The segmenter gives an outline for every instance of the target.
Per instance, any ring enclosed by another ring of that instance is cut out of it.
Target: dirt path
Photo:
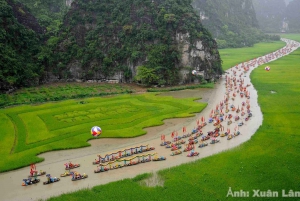
[[[147,172],[151,172],[171,167],[203,158],[234,147],[250,139],[262,123],[263,117],[259,106],[257,102],[257,94],[250,82],[249,74],[257,65],[249,69],[244,78],[244,85],[250,85],[247,89],[251,95],[250,101],[252,117],[249,121],[244,121],[245,124],[239,128],[240,135],[231,140],[226,140],[226,138],[219,138],[221,143],[211,144],[201,149],[197,147],[195,151],[200,152],[199,157],[190,158],[186,157],[187,153],[176,156],[170,156],[171,151],[159,145],[161,141],[160,134],[168,134],[165,139],[171,140],[170,133],[173,131],[178,131],[179,135],[182,135],[182,127],[185,126],[189,132],[196,127],[196,121],[204,116],[207,121],[212,109],[223,100],[226,92],[225,83],[225,75],[219,80],[214,89],[204,89],[180,91],[165,93],[177,97],[202,97],[202,101],[208,102],[208,106],[200,113],[190,118],[166,120],[164,125],[157,127],[147,128],[147,134],[141,137],[126,139],[102,139],[90,141],[92,147],[71,150],[50,152],[39,155],[45,158],[44,162],[37,164],[37,169],[45,171],[53,176],[59,177],[60,174],[64,173],[64,168],[63,164],[69,161],[76,163],[80,163],[81,167],[75,170],[79,172],[88,174],[88,179],[77,181],[71,181],[71,177],[63,178],[59,182],[48,185],[43,185],[42,182],[47,180],[45,176],[40,177],[41,182],[37,184],[25,187],[21,186],[22,181],[29,173],[29,167],[5,173],[0,174],[1,193],[0,200],[10,201],[15,200],[34,200],[43,199],[85,188],[89,188],[99,184],[103,184],[122,179],[135,177],[136,175]],[[95,160],[97,154],[105,155],[107,153],[113,152],[127,148],[141,145],[142,144],[147,144],[156,148],[152,153],[157,152],[159,155],[168,157],[166,161],[158,162],[151,162],[138,165],[96,174],[92,171],[97,167],[91,163]],[[247,99],[238,96],[233,100],[230,99],[229,104],[239,105]],[[202,129],[205,134],[215,128],[212,124],[209,124]],[[239,121],[234,122],[228,126],[223,122],[225,129],[229,128],[233,131]],[[290,48],[291,41],[287,41],[286,49],[294,50],[296,47]],[[226,74],[229,77],[233,77],[233,70],[228,70]],[[240,64],[238,68],[243,67]]]

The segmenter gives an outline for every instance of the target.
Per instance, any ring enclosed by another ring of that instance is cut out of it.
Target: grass
[[[77,100],[72,100],[36,105],[26,105],[4,109],[0,110],[0,126],[1,130],[0,143],[0,152],[2,159],[0,162],[0,171],[2,172],[26,166],[44,160],[35,155],[48,151],[75,148],[89,146],[88,140],[93,139],[90,133],[91,126],[99,125],[103,130],[101,137],[107,137],[111,138],[116,137],[134,137],[142,135],[147,132],[142,128],[164,124],[161,120],[172,118],[186,117],[193,116],[193,113],[199,112],[208,104],[194,102],[194,98],[177,99],[170,97],[160,97],[153,93],[139,95],[121,95],[113,97],[101,98],[92,98]]]
[[[285,46],[285,43],[281,41],[277,41],[273,42],[265,43],[260,43],[256,44],[252,47],[236,48],[220,49],[219,51],[221,58],[223,62],[222,66],[223,70],[226,70],[240,63],[245,62],[250,60],[275,51]]]
[[[37,87],[26,88],[18,90],[16,92],[9,94],[0,94],[0,108],[15,105],[25,104],[40,103],[52,101],[66,100],[69,99],[91,97],[95,97],[119,94],[133,93],[134,91],[128,86],[118,84],[80,83],[72,83],[68,84],[62,83],[55,83],[57,84],[45,85]]]
[[[287,198],[283,198],[281,193],[284,188],[287,192],[291,189],[295,191],[299,191],[300,175],[299,177],[300,137],[300,127],[298,123],[300,116],[299,102],[300,98],[299,82],[300,70],[298,65],[299,61],[300,49],[290,55],[268,64],[272,67],[270,72],[266,72],[263,65],[254,70],[251,75],[251,79],[255,87],[258,91],[259,102],[264,116],[263,124],[252,138],[247,142],[234,149],[188,164],[181,165],[173,168],[163,170],[158,173],[160,178],[164,180],[164,186],[147,187],[140,184],[142,180],[150,178],[152,174],[146,174],[140,175],[133,179],[128,179],[94,187],[90,190],[84,189],[74,193],[66,194],[48,199],[49,201],[70,200],[78,201],[84,200],[181,200],[185,198],[189,200],[287,200]],[[270,190],[279,192],[279,198],[252,198],[253,190],[258,190],[265,191]],[[229,187],[234,191],[244,190],[249,192],[249,198],[238,198],[226,197]],[[275,91],[278,93],[270,93],[270,91]],[[289,198],[295,200],[298,198]],[[241,50],[237,50],[237,54]]]
[[[54,101],[58,101],[79,98],[97,97],[101,97],[110,95],[125,94],[130,94],[136,92],[136,87],[132,85],[118,84],[92,83],[53,83],[55,84],[42,85],[42,86],[20,89],[10,94],[0,94],[0,108],[4,108],[10,106],[25,104],[32,104],[49,102]],[[203,84],[184,86],[179,86],[156,88],[150,88],[146,90],[149,92],[175,91],[187,89],[206,88],[213,88],[215,84],[211,83]],[[141,86],[138,90],[142,89]]]
[[[189,89],[207,88],[214,88],[214,83],[208,83],[204,84],[191,85],[185,86],[174,87],[160,88],[151,88],[147,89],[147,92],[162,92],[177,91]]]
[[[300,42],[300,34],[281,34],[279,35],[283,38],[286,38],[294,40]]]

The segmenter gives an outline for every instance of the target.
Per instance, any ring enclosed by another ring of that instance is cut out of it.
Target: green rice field
[[[260,43],[256,44],[252,47],[236,48],[220,49],[219,52],[221,56],[221,58],[223,62],[222,66],[223,70],[226,70],[240,63],[249,61],[250,60],[275,51],[285,46],[285,43],[281,41],[276,41],[274,42],[264,43]]]
[[[133,179],[127,179],[63,195],[48,199],[52,201],[65,200],[81,201],[86,200],[179,200],[187,199],[190,200],[250,200],[299,200],[299,197],[293,197],[287,198],[282,195],[283,189],[287,194],[290,190],[295,191],[300,191],[300,178],[299,171],[300,165],[299,161],[300,155],[300,125],[297,123],[300,118],[300,109],[299,105],[300,95],[300,70],[299,61],[300,49],[299,49],[287,56],[268,64],[272,68],[268,73],[264,69],[265,65],[259,67],[252,72],[251,77],[252,82],[258,92],[258,99],[263,115],[263,124],[251,139],[238,147],[222,153],[187,164],[182,165],[172,168],[163,170],[158,173],[159,177],[163,182],[163,186],[157,186],[149,187],[143,184],[144,179],[151,177],[151,174],[146,174],[140,175]],[[261,192],[274,191],[278,192],[278,197],[253,197],[253,190],[258,190]],[[233,191],[249,191],[249,197],[240,198],[227,196],[230,186]],[[235,55],[240,54],[241,50],[237,49],[235,53],[231,50],[234,58],[228,58],[233,64],[238,63],[239,58]],[[254,49],[249,53],[248,58],[253,58]]]
[[[194,115],[193,113],[200,112],[206,105],[206,103],[196,103],[193,98],[177,99],[170,97],[160,97],[153,93],[140,95],[121,95],[113,97],[99,98],[77,99],[37,105],[26,105],[8,108],[0,110],[0,126],[1,130],[0,143],[0,152],[2,159],[0,162],[0,168],[1,172],[10,170],[26,166],[30,164],[42,161],[43,159],[36,156],[37,154],[49,151],[55,150],[75,148],[89,146],[88,140],[93,139],[90,133],[91,127],[96,125],[101,127],[103,131],[101,137],[115,138],[134,137],[142,135],[147,132],[142,128],[164,124],[162,120],[170,118],[188,117]]]

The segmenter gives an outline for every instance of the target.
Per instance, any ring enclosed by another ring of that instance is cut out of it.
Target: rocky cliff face
[[[74,0],[66,0],[66,5],[70,7],[71,7],[71,5],[73,1]]]
[[[154,69],[161,82],[165,80],[165,84],[174,84],[180,82],[184,79],[184,74],[179,73],[184,69],[196,69],[199,71],[204,71],[205,78],[209,79],[221,73],[221,62],[216,43],[212,38],[210,34],[202,25],[198,17],[190,5],[191,1],[169,0],[163,1],[153,0],[95,1],[79,0],[73,2],[71,7],[65,18],[63,27],[54,52],[55,60],[51,65],[49,70],[54,71],[59,78],[92,79],[100,80],[103,79],[116,79],[124,81],[132,81],[137,71],[137,66],[144,66],[150,69]]]

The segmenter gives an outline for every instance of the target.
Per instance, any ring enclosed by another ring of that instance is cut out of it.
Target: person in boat
[[[50,175],[50,174],[45,175],[47,176],[47,180],[49,184],[51,180]]]
[[[66,170],[67,169],[69,168],[69,164],[67,162],[65,165]]]
[[[194,154],[194,148],[192,148],[191,153],[192,157]]]

